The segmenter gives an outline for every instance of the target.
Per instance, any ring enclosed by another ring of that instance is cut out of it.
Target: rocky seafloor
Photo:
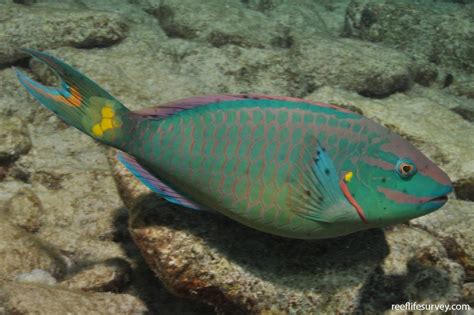
[[[380,313],[391,310],[391,305],[411,301],[434,304],[474,303],[474,3],[469,0],[445,1],[295,0],[115,0],[105,1],[0,0],[0,314],[269,314]],[[81,70],[134,110],[193,95],[249,92],[293,96],[340,105],[361,112],[410,140],[449,174],[456,188],[446,206],[430,215],[381,230],[369,230],[333,240],[305,241],[280,238],[254,231],[221,216],[187,210],[167,203],[152,194],[115,161],[113,152],[58,120],[54,115],[37,104],[19,84],[11,66],[21,67],[38,80],[54,84],[54,75],[18,51],[21,46],[47,51]]]

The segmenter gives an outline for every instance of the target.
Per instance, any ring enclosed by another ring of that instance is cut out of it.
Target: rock
[[[434,6],[428,3],[418,2],[418,4],[406,1],[397,2],[387,1],[353,0],[347,8],[345,35],[380,43],[401,50],[418,57],[446,67],[452,67],[462,71],[470,72],[474,71],[474,20],[472,16],[472,9],[468,9],[463,6],[444,6],[444,10],[440,9],[436,10]]]
[[[7,314],[13,313],[18,314],[30,314],[34,313],[39,314],[88,314],[92,313],[103,314],[143,314],[147,312],[146,306],[135,297],[127,294],[99,293],[92,293],[69,290],[39,284],[7,282],[0,286],[0,303]]]
[[[66,258],[69,265],[77,269],[94,263],[118,257],[126,257],[126,253],[122,246],[115,242],[101,240],[92,238],[84,235],[79,232],[75,232],[66,228],[56,227],[47,227],[40,230],[36,236],[52,245]]]
[[[463,294],[464,270],[459,264],[449,259],[445,249],[440,241],[427,232],[405,226],[397,226],[386,229],[385,236],[390,252],[381,265],[365,285],[366,289],[362,294],[360,310],[364,313],[379,313],[383,310],[390,309],[392,304],[402,304],[408,301],[415,301],[426,304],[448,304],[452,301],[461,301]]]
[[[344,27],[344,15],[348,0],[330,1],[299,0],[296,6],[294,2],[288,1],[270,1],[266,0],[262,1],[255,1],[249,0],[248,3],[252,8],[263,12],[278,23],[291,31],[286,38],[294,40],[298,38],[309,38],[317,34],[330,35],[334,37],[339,37]]]
[[[438,72],[437,68],[434,64],[426,62],[419,61],[415,66],[417,68],[413,71],[415,72],[414,78],[413,78],[415,82],[420,84],[423,86],[427,87],[431,85],[437,81],[439,73]]]
[[[471,99],[474,99],[474,75],[472,75],[466,78],[462,78],[454,81],[452,85],[449,87],[449,91],[456,95],[460,96],[464,96]]]
[[[448,259],[442,244],[428,233],[421,230],[408,227],[400,227],[387,231],[384,236],[381,230],[366,231],[341,238],[316,242],[279,238],[250,229],[221,216],[184,209],[149,196],[137,202],[131,216],[130,229],[133,237],[150,267],[170,290],[179,295],[196,299],[213,305],[218,313],[315,313],[342,313],[360,310],[375,310],[379,313],[390,308],[390,303],[401,303],[409,299],[429,303],[442,303],[461,299],[464,271],[460,265]],[[372,298],[376,293],[377,299]]]
[[[465,284],[464,285],[464,297],[463,302],[473,305],[474,303],[474,282],[470,282]]]
[[[86,0],[79,1],[88,9],[100,11],[107,11],[119,14],[125,18],[127,22],[131,22],[130,25],[131,28],[139,28],[143,25],[147,25],[149,27],[160,28],[155,18],[147,14],[144,14],[144,9],[148,9],[152,11],[161,5],[159,0],[110,0],[106,1]],[[46,0],[48,1],[57,2],[56,0]]]
[[[129,263],[125,260],[119,258],[115,258],[100,263],[94,264],[76,272],[76,273],[59,283],[59,285],[70,289],[75,289],[85,291],[108,292],[122,292],[130,281],[131,268]]]
[[[6,117],[0,114],[0,124],[2,127],[0,130],[0,163],[10,162],[17,159],[21,155],[27,153],[31,147],[31,143],[26,125],[24,123],[21,119],[14,117]]]
[[[383,53],[391,57],[382,59],[378,48],[368,48],[366,43],[344,39],[333,51],[333,41],[323,38],[315,37],[314,41],[305,46],[296,45],[289,55],[286,51],[267,49],[238,47],[234,45],[228,45],[219,49],[198,43],[175,39],[162,43],[159,50],[147,53],[136,51],[141,54],[141,58],[133,61],[129,58],[131,48],[123,51],[120,45],[112,52],[80,51],[68,48],[54,50],[53,54],[76,66],[100,84],[104,86],[132,109],[136,109],[194,95],[229,93],[254,92],[267,94],[303,96],[321,85],[339,85],[365,94],[384,95],[408,88],[411,84],[411,61],[405,56],[389,50]],[[33,72],[47,82],[52,82],[51,76],[35,63],[32,66]],[[354,58],[361,58],[367,54],[371,57],[360,61],[361,66],[355,65]],[[110,80],[110,77],[123,77],[125,72],[128,80]],[[109,63],[112,57],[116,63]]]
[[[245,0],[241,2],[248,8],[259,11],[263,12],[267,12],[285,4],[287,2],[284,0]]]
[[[472,123],[474,123],[474,106],[462,105],[452,108],[452,112],[453,111],[461,116],[466,120]]]
[[[161,5],[161,0],[129,0],[129,3],[138,5],[139,7],[149,14],[154,15],[155,15],[159,14],[159,10]]]
[[[396,94],[388,98],[381,100],[368,99],[339,89],[325,87],[308,96],[309,100],[324,102],[343,106],[349,103],[360,110],[364,115],[381,123],[409,140],[431,159],[445,170],[453,181],[456,195],[459,199],[474,200],[474,137],[474,126],[464,119],[441,104],[442,99],[436,100],[422,96]]]
[[[50,274],[48,272],[41,269],[35,269],[28,273],[22,273],[17,275],[14,280],[17,282],[28,283],[36,283],[50,285],[55,285],[56,283],[56,279]]]
[[[271,94],[300,95],[305,93],[306,84],[302,79],[300,74],[292,69],[290,60],[285,52],[276,50],[253,48],[244,48],[233,46],[227,46],[220,49],[212,48],[202,48],[196,49],[194,54],[188,56],[181,61],[180,68],[182,74],[194,75],[199,82],[202,81],[202,86],[210,87],[207,89],[218,89],[218,93],[239,93],[251,91],[267,94]],[[217,94],[214,90],[213,94]]]
[[[250,1],[242,1],[247,8],[261,12],[268,16],[279,24],[284,26],[288,30],[298,32],[306,37],[310,36],[315,33],[322,33],[327,35],[331,32],[336,36],[342,30],[337,28],[343,27],[343,20],[341,21],[342,14],[338,13],[334,14],[335,8],[344,6],[336,4],[329,8],[320,3],[308,0],[300,0],[296,6],[290,2],[278,0],[274,1],[248,0]],[[329,29],[328,25],[331,23],[331,26],[336,25],[330,21],[333,19],[338,22],[338,27]],[[288,39],[292,38],[289,33]],[[288,48],[292,45],[286,45]]]
[[[8,121],[10,117],[17,117],[12,119],[16,120],[19,118],[25,123],[30,123],[36,118],[39,107],[35,106],[32,106],[32,100],[28,95],[17,79],[14,69],[10,68],[0,69],[0,90],[2,91],[0,94],[0,116],[2,120],[6,119]],[[9,132],[2,128],[0,132]]]
[[[293,72],[288,56],[283,52],[269,49],[243,48],[233,45],[220,48],[209,47],[200,43],[186,41],[179,39],[173,39],[160,44],[160,49],[144,53],[145,47],[123,49],[122,44],[116,47],[113,52],[80,50],[69,48],[56,49],[51,53],[78,67],[82,71],[104,87],[133,110],[165,103],[176,99],[198,95],[226,93],[238,93],[251,91],[261,93],[283,95],[303,94],[305,86],[298,73]],[[47,82],[52,82],[52,76],[36,63],[32,63],[33,72]],[[130,59],[130,49],[142,56],[138,59]],[[118,78],[126,76],[127,80],[110,80],[111,77]],[[112,57],[115,62],[111,63]],[[120,63],[120,67],[115,66]]]
[[[34,192],[27,188],[23,188],[16,193],[7,203],[3,211],[9,218],[10,222],[30,232],[37,232],[41,225],[40,219],[44,212],[41,202]]]
[[[394,50],[350,39],[337,39],[320,37],[307,39],[302,39],[294,48],[291,55],[300,71],[308,82],[307,85],[311,87],[308,92],[312,92],[317,88],[325,85],[338,86],[348,90],[355,91],[362,95],[379,97],[386,96],[398,91],[403,91],[409,88],[412,83],[413,75],[410,70],[413,66],[412,61],[405,55]]]
[[[82,10],[69,11],[66,16],[63,10],[59,9],[35,7],[27,7],[20,5],[0,5],[0,36],[2,43],[0,50],[0,64],[9,64],[27,56],[17,51],[18,48],[26,47],[41,50],[65,46],[70,46],[88,48],[109,46],[125,38],[127,31],[127,24],[121,16],[110,13],[96,11]],[[43,19],[46,14],[49,19]]]
[[[444,243],[450,257],[460,263],[466,269],[466,281],[474,281],[474,232],[472,229],[472,223],[474,219],[474,203],[458,200],[450,200],[443,208],[428,215],[412,220],[411,224],[422,228],[435,235]]]
[[[237,45],[243,47],[270,47],[273,45],[278,45],[283,34],[283,30],[280,31],[277,24],[262,13],[253,10],[249,10],[244,7],[240,1],[225,1],[214,0],[206,2],[206,6],[192,0],[175,1],[163,0],[159,9],[157,16],[163,29],[169,37],[180,38],[207,42],[216,47],[221,47],[228,44]],[[262,32],[263,28],[266,32]]]
[[[96,145],[93,140],[72,128],[69,128],[52,116],[49,121],[45,121],[32,128],[31,137],[33,145],[31,152],[19,159],[18,163],[26,166],[26,170],[31,174],[28,180],[29,188],[35,193],[42,205],[43,209],[41,219],[42,226],[48,228],[60,227],[65,230],[77,232],[83,236],[102,239],[112,239],[117,232],[117,218],[124,215],[126,210],[123,205],[117,192],[107,160],[104,155],[104,149]]]
[[[50,274],[56,278],[61,278],[66,273],[66,264],[63,257],[53,248],[48,244],[21,229],[16,227],[3,216],[0,220],[0,255],[1,259],[0,268],[0,283],[4,280],[9,280],[14,279],[18,274],[30,272],[35,269],[41,269]]]

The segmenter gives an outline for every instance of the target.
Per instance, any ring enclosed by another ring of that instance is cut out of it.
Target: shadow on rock
[[[124,216],[122,209],[118,209],[115,224],[118,232],[113,236],[115,242],[119,243],[122,247],[131,264],[131,275],[129,281],[129,286],[126,292],[137,297],[144,302],[150,314],[204,314],[214,314],[211,308],[206,305],[193,303],[186,299],[176,297],[169,293],[153,272],[149,268],[141,255],[139,250],[132,240],[127,230],[122,228],[126,223],[128,216]]]
[[[131,213],[130,224],[131,234],[148,264],[160,277],[166,286],[179,295],[197,298],[215,306],[218,311],[234,313],[238,310],[251,312],[278,309],[288,309],[288,305],[292,304],[296,309],[309,311],[317,309],[321,306],[341,302],[352,305],[345,309],[353,309],[357,307],[359,291],[362,283],[370,280],[371,275],[380,265],[389,252],[383,231],[379,230],[370,230],[334,239],[314,241],[289,239],[273,236],[248,228],[221,215],[187,209],[170,204],[152,195],[147,195],[137,202]]]

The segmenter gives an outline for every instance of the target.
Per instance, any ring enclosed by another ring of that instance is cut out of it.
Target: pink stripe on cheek
[[[385,195],[388,199],[401,203],[407,203],[411,204],[424,203],[434,198],[432,197],[417,197],[397,191],[385,188],[378,188],[377,190]]]
[[[392,170],[394,169],[394,165],[391,164],[380,159],[377,159],[366,156],[362,160],[368,164],[374,166],[378,167],[385,170]]]

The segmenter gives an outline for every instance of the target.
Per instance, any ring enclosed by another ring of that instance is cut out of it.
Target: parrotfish
[[[32,96],[61,119],[100,142],[118,150],[118,159],[140,180],[149,188],[170,202],[187,208],[217,212],[254,229],[289,238],[314,239],[335,237],[370,228],[377,228],[406,221],[429,213],[443,206],[452,190],[452,183],[447,175],[409,142],[381,125],[361,115],[337,106],[295,98],[247,94],[192,97],[137,111],[131,111],[97,84],[66,63],[46,53],[25,49],[23,51],[49,66],[59,77],[59,86],[44,86],[17,69],[18,79]]]

